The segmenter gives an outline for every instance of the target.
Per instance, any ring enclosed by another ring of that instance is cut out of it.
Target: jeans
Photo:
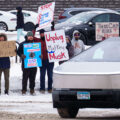
[[[5,90],[9,91],[9,73],[10,69],[9,68],[7,69],[0,69],[0,94],[1,92],[1,81],[2,71],[4,73],[5,83]]]
[[[47,60],[42,60],[42,67],[40,67],[40,90],[45,90],[45,77],[46,71],[47,69],[48,81],[48,90],[51,90],[52,89],[53,77],[53,73],[54,63],[49,63],[49,61]]]
[[[21,28],[19,29],[17,29],[17,41],[20,42],[19,39],[20,41],[20,36],[23,35],[21,36],[25,36],[23,32],[23,29]]]

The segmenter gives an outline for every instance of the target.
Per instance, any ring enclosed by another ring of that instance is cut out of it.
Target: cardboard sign
[[[112,37],[119,37],[119,23],[117,22],[98,22],[100,23],[96,23],[96,41],[100,41],[107,38]]]
[[[58,31],[46,32],[45,34],[45,38],[47,47],[48,53],[49,62],[55,62],[59,61],[68,60],[69,58],[68,52],[66,48],[66,42],[64,30],[60,30]]]
[[[39,28],[37,30],[48,27],[52,26],[51,25],[52,20],[53,22],[54,12],[55,6],[55,2],[51,2],[53,3],[49,3],[45,5],[39,7],[38,10],[38,20]]]
[[[16,47],[16,45],[15,41],[0,41],[0,57],[7,57],[12,56],[16,56],[16,51],[15,53]]]
[[[31,43],[27,44],[24,44],[24,54],[26,57],[24,61],[24,67],[27,68],[38,67],[42,66],[42,62],[40,57],[38,56],[41,56],[41,43]]]

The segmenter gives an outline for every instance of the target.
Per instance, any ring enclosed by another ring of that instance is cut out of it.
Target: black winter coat
[[[22,54],[24,54],[23,48],[24,44],[28,43],[32,43],[28,41],[26,37],[26,40],[24,42],[20,43],[20,44],[17,51],[18,56],[21,57]],[[24,59],[22,59],[22,70],[24,67]]]
[[[22,12],[20,11],[18,11],[17,14],[17,24],[16,29],[24,29],[24,17]]]

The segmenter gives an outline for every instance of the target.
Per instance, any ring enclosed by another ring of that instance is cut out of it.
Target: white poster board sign
[[[100,41],[106,39],[106,38],[115,37],[119,37],[119,23],[117,22],[100,22],[96,23],[96,41]]]
[[[66,48],[66,41],[65,34],[64,30],[59,30],[57,31],[45,32],[45,38],[47,47],[48,53],[49,62],[55,62],[62,61],[70,59],[69,58],[68,52]]]
[[[53,22],[54,16],[55,2],[51,2],[53,3],[49,3],[45,5],[39,7],[38,10],[38,20],[39,28],[37,29],[42,29],[48,27],[52,26],[51,25],[52,20]]]

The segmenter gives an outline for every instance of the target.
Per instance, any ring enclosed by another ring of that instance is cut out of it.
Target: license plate
[[[77,99],[82,100],[90,100],[90,92],[77,92]]]

